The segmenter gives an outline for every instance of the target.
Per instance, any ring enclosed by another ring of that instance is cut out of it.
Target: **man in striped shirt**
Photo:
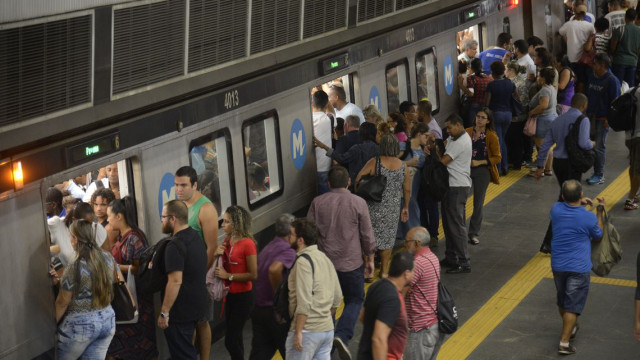
[[[428,231],[423,227],[414,227],[406,234],[405,247],[408,252],[414,255],[414,275],[406,296],[406,307],[409,325],[409,334],[404,356],[404,360],[426,360],[435,359],[443,342],[445,334],[440,332],[436,313],[438,292],[438,281],[440,277],[440,269],[438,259],[431,251],[429,247],[430,237]]]

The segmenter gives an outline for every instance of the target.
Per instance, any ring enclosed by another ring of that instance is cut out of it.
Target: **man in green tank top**
[[[207,250],[207,270],[211,267],[213,263],[214,254],[217,248],[218,228],[218,213],[210,200],[199,191],[197,189],[197,172],[190,166],[183,166],[176,171],[174,180],[176,196],[188,206],[188,222],[189,226],[196,230],[205,243]],[[198,347],[201,359],[209,359],[212,339],[211,330],[208,322],[213,320],[213,302],[211,301],[208,305],[206,317],[196,325],[196,337],[198,341]]]

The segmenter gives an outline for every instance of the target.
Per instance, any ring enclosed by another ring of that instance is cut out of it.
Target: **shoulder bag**
[[[604,226],[602,239],[596,242],[592,242],[591,259],[593,265],[592,270],[597,276],[605,276],[609,274],[613,266],[619,263],[622,258],[622,251],[620,241],[620,235],[611,222],[609,216],[603,206],[602,208],[603,226]],[[600,208],[602,205],[598,205]]]
[[[527,120],[524,127],[523,132],[525,135],[530,136],[535,136],[537,127],[537,117],[535,116],[530,116]]]
[[[428,304],[437,316],[438,321],[439,331],[445,334],[452,334],[458,329],[458,316],[456,307],[453,298],[439,278],[438,276],[438,284],[437,307],[434,309],[420,288],[416,287],[424,297]],[[432,261],[425,257],[423,257],[429,261],[434,269],[434,273],[438,274]]]
[[[137,323],[138,319],[138,312],[137,305],[132,295],[124,281],[119,279],[117,268],[117,263],[113,257],[114,273],[113,292],[114,296],[111,305],[115,313],[116,324],[128,324]],[[132,279],[133,286],[135,290],[134,275],[129,273],[128,279]]]
[[[386,177],[381,174],[381,163],[380,158],[378,155],[376,158],[376,170],[374,175],[368,175],[362,176],[358,184],[356,194],[366,200],[369,200],[375,202],[382,202],[382,196],[386,187],[387,181]]]
[[[219,256],[216,260],[214,264],[208,271],[206,277],[206,287],[209,295],[212,300],[217,301],[221,301],[227,294],[229,290],[229,287],[225,285],[224,281],[220,278],[215,275],[215,270],[222,267],[222,262],[221,260],[222,256]]]

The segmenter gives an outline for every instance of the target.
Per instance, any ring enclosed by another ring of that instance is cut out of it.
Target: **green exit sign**
[[[100,147],[97,145],[93,145],[95,146],[87,146],[85,149],[85,155],[87,156],[99,153],[100,151]]]
[[[475,17],[475,13],[473,12],[469,12],[467,18],[473,18]]]
[[[340,65],[338,61],[332,61],[330,64],[331,69],[333,69],[339,67],[339,65]]]

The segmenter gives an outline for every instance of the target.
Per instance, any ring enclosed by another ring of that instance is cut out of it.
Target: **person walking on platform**
[[[569,342],[575,338],[579,329],[578,318],[584,308],[589,290],[591,264],[591,241],[599,241],[603,234],[603,208],[598,206],[597,215],[585,209],[583,205],[593,205],[592,200],[583,196],[581,183],[576,180],[566,180],[562,186],[562,197],[564,201],[555,203],[551,210],[550,217],[553,228],[551,259],[551,266],[557,293],[557,304],[563,325],[560,342],[558,346],[558,353],[564,355],[574,354],[577,349]],[[605,205],[604,198],[597,198],[599,205]]]
[[[539,180],[543,175],[544,160],[550,149],[555,145],[553,167],[560,189],[564,182],[571,179],[581,181],[582,174],[572,168],[565,144],[565,139],[568,134],[572,125],[580,127],[579,133],[578,144],[581,149],[588,150],[593,149],[594,143],[589,140],[590,126],[589,119],[583,114],[587,107],[587,99],[585,95],[579,93],[574,95],[571,103],[572,107],[564,114],[556,118],[547,132],[538,154],[537,167],[534,177]],[[552,225],[550,222],[540,252],[549,253],[550,247]],[[559,202],[563,201],[561,190],[558,197]]]
[[[590,71],[586,65],[580,63],[579,61],[584,51],[584,45],[590,37],[595,31],[594,25],[585,20],[587,9],[585,5],[578,5],[575,9],[575,18],[565,23],[560,27],[559,32],[567,46],[567,54],[573,70],[576,75],[578,84],[577,91],[584,92],[584,85],[587,81],[587,76]]]
[[[364,298],[364,278],[372,276],[374,271],[373,258],[376,248],[375,240],[369,212],[366,202],[363,198],[349,192],[348,187],[350,182],[347,170],[339,166],[333,166],[329,172],[329,180],[330,192],[316,197],[311,203],[307,217],[318,225],[318,248],[327,255],[335,267],[342,292],[344,296],[344,309],[342,315],[336,323],[334,345],[343,360],[352,358],[347,347],[354,334],[354,329]],[[363,255],[367,261],[363,263]]]
[[[595,152],[594,173],[587,181],[588,185],[603,184],[605,180],[604,175],[604,171],[606,156],[606,149],[605,144],[609,126],[607,120],[607,113],[612,101],[620,95],[621,91],[620,81],[610,70],[611,62],[610,58],[605,54],[596,54],[594,58],[593,73],[589,74],[585,95],[588,97],[588,103],[587,114],[592,121],[595,121]]]
[[[198,190],[197,173],[193,167],[189,166],[183,166],[176,171],[174,180],[177,198],[185,203],[189,209],[188,216],[188,225],[195,229],[205,244],[207,257],[207,270],[213,265],[214,255],[216,251],[218,242],[218,214],[216,209],[212,202]],[[213,301],[206,297],[207,303],[207,311],[196,327],[196,335],[200,357],[207,359],[210,353],[212,339],[211,328],[208,322],[213,321],[214,317]]]
[[[472,183],[470,174],[472,155],[472,143],[471,138],[463,127],[462,119],[455,115],[451,115],[445,123],[449,137],[446,145],[445,154],[440,156],[441,162],[446,165],[449,173],[449,188],[442,201],[442,219],[446,242],[446,257],[440,264],[448,268],[447,273],[467,273],[471,272],[470,261],[467,246],[467,229],[465,223],[465,207]]]
[[[414,254],[414,275],[409,287],[405,288],[406,294],[406,304],[409,327],[409,333],[404,356],[404,360],[435,360],[446,335],[439,330],[439,324],[436,312],[438,295],[438,282],[441,276],[436,255],[429,249],[430,237],[428,231],[423,227],[415,227],[408,232],[405,241],[405,247],[409,253]]]
[[[610,52],[612,55],[612,71],[621,83],[625,81],[630,88],[636,86],[635,79],[636,67],[638,60],[638,53],[640,50],[640,28],[634,22],[636,18],[637,14],[635,9],[627,9],[625,16],[625,25],[615,30],[610,41]]]
[[[634,130],[625,131],[625,144],[629,151],[629,160],[630,164],[629,173],[630,190],[624,206],[624,210],[636,210],[640,205],[640,197],[638,194],[638,190],[640,190],[640,114],[636,114]],[[635,95],[636,99],[636,103],[640,103],[640,93],[636,92]]]

